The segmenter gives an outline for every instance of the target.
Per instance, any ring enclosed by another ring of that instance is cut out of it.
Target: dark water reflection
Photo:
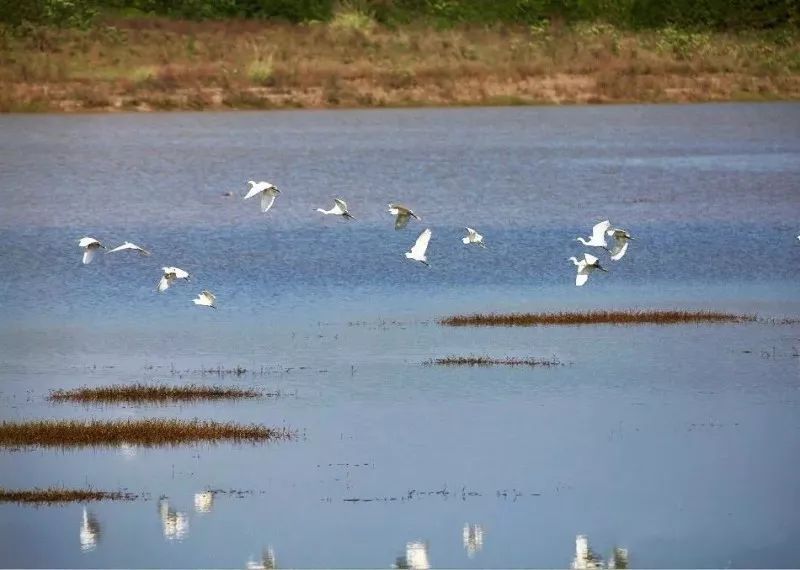
[[[800,327],[770,324],[445,330],[434,319],[449,312],[646,307],[710,308],[781,317],[799,315],[800,105],[705,105],[699,106],[149,115],[0,117],[0,262],[0,419],[197,417],[292,426],[302,434],[296,443],[191,448],[0,452],[0,484],[11,488],[56,485],[132,491],[138,501],[40,508],[0,505],[0,565],[8,567],[508,567],[621,566],[626,547],[634,567],[796,567],[800,441]],[[87,407],[46,402],[49,389],[134,381],[242,385],[281,395],[254,401],[181,405]],[[578,290],[569,257],[582,251],[574,239],[606,216],[638,237],[625,258]],[[431,357],[467,355],[557,357],[565,366],[542,369],[422,366]],[[128,239],[153,251],[152,257],[104,256],[84,267],[75,241],[87,233],[114,245]],[[244,193],[245,179],[269,179],[284,189],[269,214],[224,192]],[[432,227],[429,270],[402,257],[423,227]],[[185,268],[193,278],[160,295],[153,291],[163,264]],[[358,221],[349,224],[313,213],[336,195],[344,196]],[[396,232],[385,205],[403,200],[424,218]],[[467,225],[486,235],[488,249],[464,247],[460,240]],[[217,294],[217,311],[199,309],[190,302],[203,287]],[[203,373],[217,367],[247,369],[237,376]]]

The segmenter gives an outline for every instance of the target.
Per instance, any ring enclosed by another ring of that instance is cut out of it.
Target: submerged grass
[[[114,501],[131,501],[137,499],[138,495],[132,493],[120,491],[101,491],[90,489],[70,489],[58,487],[23,489],[12,490],[0,487],[0,503],[6,502],[30,504],[55,504],[73,502],[89,502],[109,500]]]
[[[517,366],[528,366],[532,367],[541,366],[547,367],[564,365],[561,361],[555,357],[551,359],[546,359],[533,357],[519,358],[514,357],[498,358],[494,358],[486,356],[449,356],[442,358],[438,358],[426,361],[425,365],[452,366],[490,366],[494,365]]]
[[[439,319],[439,324],[447,326],[526,326],[616,324],[622,325],[651,324],[665,325],[693,323],[732,323],[751,322],[756,320],[755,315],[743,315],[712,311],[652,310],[631,310],[609,311],[598,310],[594,311],[543,313],[510,313],[506,314],[486,313],[455,315]]]
[[[39,446],[68,448],[98,446],[138,445],[148,447],[220,442],[224,441],[253,443],[266,441],[292,439],[296,433],[286,428],[273,428],[255,424],[245,425],[229,422],[223,423],[212,421],[149,418],[124,420],[39,420],[20,422],[3,421],[0,425],[0,447],[16,447]]]
[[[129,385],[115,385],[96,387],[84,387],[68,390],[52,390],[47,399],[56,402],[105,403],[118,403],[122,402],[139,403],[164,403],[174,401],[185,401],[256,398],[263,394],[258,391],[233,387],[205,386],[192,384],[183,386],[151,385],[138,383]]]

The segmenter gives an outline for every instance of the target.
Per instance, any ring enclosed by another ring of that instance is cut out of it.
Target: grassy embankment
[[[386,28],[358,11],[340,11],[329,22],[289,24],[252,20],[205,21],[197,22],[152,18],[97,19],[87,30],[32,27],[24,33],[6,28],[0,35],[0,111],[97,111],[120,110],[313,108],[401,106],[657,102],[800,99],[800,34],[794,29],[729,33],[681,31],[673,28],[628,32],[605,24],[457,26],[444,29],[418,23]]]

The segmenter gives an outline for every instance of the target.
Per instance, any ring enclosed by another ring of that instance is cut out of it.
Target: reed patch
[[[255,424],[222,423],[213,421],[149,418],[145,419],[111,420],[39,420],[19,422],[3,421],[0,425],[0,447],[19,448],[39,446],[43,447],[78,448],[98,446],[119,446],[123,444],[147,447],[189,445],[193,444],[229,442],[236,443],[257,443],[294,439],[297,433],[285,427],[276,428]]]
[[[599,310],[593,311],[538,313],[482,313],[453,315],[439,319],[438,324],[446,326],[568,326],[610,324],[619,325],[636,325],[647,324],[666,325],[700,323],[734,323],[753,322],[757,320],[755,315],[736,314],[705,310],[697,311],[669,310],[630,310],[608,311]]]
[[[430,366],[492,366],[496,365],[518,367],[518,366],[537,367],[549,367],[562,366],[563,364],[558,358],[554,357],[550,359],[531,357],[516,357],[494,358],[486,356],[471,356],[449,356],[428,360],[424,364]]]
[[[0,503],[11,503],[40,505],[41,504],[81,503],[103,501],[132,501],[137,499],[138,495],[124,491],[102,491],[91,489],[71,489],[59,487],[24,489],[8,489],[0,487]]]
[[[98,387],[89,387],[85,386],[68,390],[54,390],[49,393],[48,400],[54,402],[74,402],[91,404],[192,402],[204,400],[249,399],[261,397],[265,394],[257,390],[234,387],[206,386],[193,384],[181,386],[157,385],[137,383],[129,385],[122,385],[118,384]]]

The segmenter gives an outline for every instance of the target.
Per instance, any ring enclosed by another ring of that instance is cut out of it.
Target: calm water
[[[0,451],[0,487],[57,485],[131,490],[144,498],[131,502],[62,507],[0,506],[0,565],[7,567],[240,567],[276,564],[282,567],[387,567],[397,563],[443,567],[564,567],[573,561],[576,534],[587,534],[595,552],[607,559],[614,546],[625,547],[635,567],[796,567],[800,562],[795,543],[800,526],[800,326],[765,324],[617,328],[445,329],[435,319],[450,312],[644,307],[725,309],[773,317],[800,317],[800,105],[670,106],[0,117],[0,418],[14,420],[30,418],[192,417],[285,425],[301,430],[299,441],[268,445],[138,449]],[[282,396],[237,404],[84,407],[46,402],[49,389],[135,381],[210,382],[280,390]],[[625,258],[577,289],[568,257],[584,251],[574,238],[605,217],[637,237]],[[425,367],[429,358],[465,354],[553,357],[566,364],[552,369]],[[82,267],[76,241],[89,234],[112,246],[129,239],[154,251],[150,258],[114,254]],[[268,215],[241,199],[248,179],[274,181],[283,191]],[[429,270],[402,257],[424,227],[433,228]],[[407,203],[424,218],[396,232],[385,206],[392,200]],[[163,265],[177,265],[194,276],[161,295],[153,291]],[[344,196],[357,222],[349,223],[313,212]],[[487,250],[467,248],[459,241],[467,224],[485,234]],[[218,294],[218,311],[195,308],[190,300],[204,287]],[[202,375],[203,367],[247,367],[242,377]]]

